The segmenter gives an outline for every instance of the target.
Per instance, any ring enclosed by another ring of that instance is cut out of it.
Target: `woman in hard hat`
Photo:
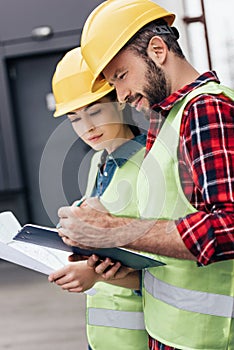
[[[125,111],[121,105],[117,103],[115,90],[107,84],[93,94],[91,90],[91,84],[93,77],[82,57],[79,48],[75,48],[67,53],[58,64],[52,82],[56,105],[55,117],[67,114],[75,131],[81,139],[95,150],[100,152],[96,153],[92,159],[86,195],[99,196],[114,215],[138,216],[138,211],[136,203],[135,186],[138,172],[145,153],[145,137],[134,124],[129,110]],[[141,293],[133,289],[118,286],[101,282],[103,278],[95,272],[94,268],[89,267],[86,261],[73,262],[49,276],[49,281],[54,282],[65,290],[72,292],[79,292],[89,289],[87,297],[87,335],[90,346],[93,350],[123,349],[128,350],[132,349],[141,350],[148,349],[148,338],[144,325]],[[138,280],[138,272],[132,272],[132,278],[134,289],[136,276]],[[131,286],[131,276],[127,284]]]

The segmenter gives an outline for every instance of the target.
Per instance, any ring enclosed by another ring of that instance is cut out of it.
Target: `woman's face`
[[[91,104],[67,114],[68,117],[72,124],[73,129],[82,140],[91,147],[96,150],[106,149],[109,154],[120,145],[125,137],[125,128],[122,122],[122,114],[120,107],[118,103],[110,101],[108,97],[104,97],[99,100]]]

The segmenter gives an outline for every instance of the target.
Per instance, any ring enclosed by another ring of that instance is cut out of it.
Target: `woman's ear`
[[[167,54],[168,51],[167,46],[161,37],[157,36],[155,36],[150,39],[147,50],[148,55],[155,63],[159,65],[163,65],[165,62]]]

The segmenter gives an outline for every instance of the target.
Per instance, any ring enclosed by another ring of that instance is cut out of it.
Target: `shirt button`
[[[108,174],[105,170],[104,175],[106,178],[108,175]]]

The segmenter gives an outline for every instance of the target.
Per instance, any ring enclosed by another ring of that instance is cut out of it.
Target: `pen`
[[[85,200],[86,200],[86,196],[84,196],[79,200],[78,200],[75,206],[78,207],[80,207]],[[57,229],[61,228],[61,226],[59,222],[56,227]]]
[[[80,207],[85,200],[86,200],[86,196],[84,196],[79,200],[78,200],[75,206],[78,207]]]

